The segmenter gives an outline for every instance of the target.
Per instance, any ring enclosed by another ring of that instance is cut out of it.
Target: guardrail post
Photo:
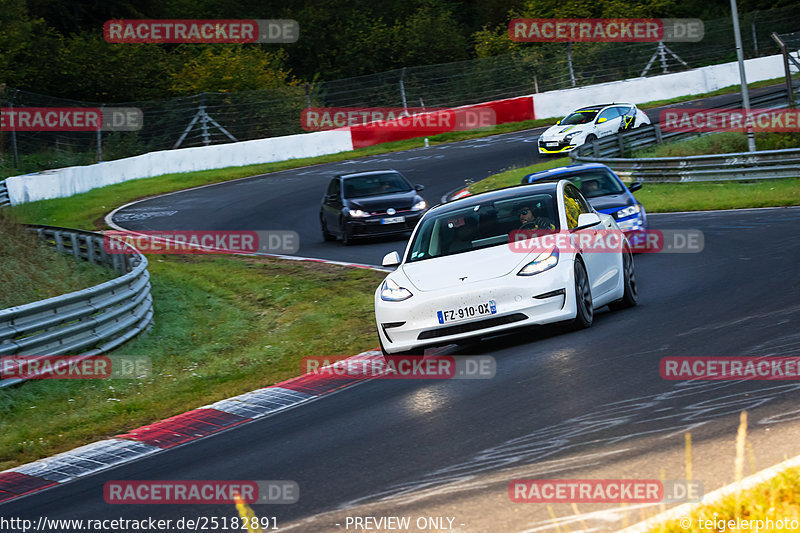
[[[599,149],[599,145],[597,140],[593,140],[592,143],[592,147],[593,155],[594,157],[598,157],[600,156]]]
[[[56,250],[60,253],[64,253],[64,248],[63,239],[60,233],[61,232],[56,231],[55,233],[54,231],[54,239],[56,246]]]
[[[80,245],[78,239],[78,235],[74,233],[70,233],[70,238],[72,246],[72,253],[75,259],[78,260],[80,259]]]
[[[659,124],[658,123],[654,125],[654,130],[657,144],[663,144],[663,140],[662,131]]]
[[[618,134],[617,137],[617,141],[619,152],[619,156],[621,157],[625,157],[625,147],[624,143],[623,136],[622,134]]]

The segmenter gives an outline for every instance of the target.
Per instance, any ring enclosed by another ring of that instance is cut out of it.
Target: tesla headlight
[[[621,209],[616,212],[616,218],[623,218],[634,215],[640,212],[640,208],[638,204],[634,204],[634,205]]]
[[[426,201],[422,200],[413,205],[411,209],[413,211],[417,211],[424,210],[427,206]]]
[[[399,286],[397,283],[390,279],[386,279],[381,286],[380,296],[383,301],[402,301],[411,297],[412,293],[407,289]]]
[[[555,248],[548,252],[541,252],[538,256],[519,271],[517,275],[524,276],[531,276],[543,272],[552,268],[558,264],[559,256],[559,252],[557,248]]]
[[[349,209],[349,215],[352,217],[356,218],[360,218],[369,216],[369,213],[362,211],[364,210],[358,209]]]

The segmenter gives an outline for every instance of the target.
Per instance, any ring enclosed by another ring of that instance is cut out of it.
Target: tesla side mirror
[[[387,267],[391,267],[400,265],[400,257],[398,251],[392,251],[384,256],[382,260],[382,266]]]
[[[425,189],[424,185],[418,184],[417,183],[414,187],[414,189],[417,191],[421,191]]]
[[[597,121],[598,125],[599,123],[603,123],[607,121],[607,119],[605,118],[599,118]]]
[[[632,183],[631,183],[629,187],[627,188],[632,192],[638,190],[642,188],[643,184],[642,182],[637,181]]]
[[[578,220],[578,224],[575,230],[580,230],[588,228],[600,224],[601,220],[598,214],[594,213],[584,213],[579,215]]]

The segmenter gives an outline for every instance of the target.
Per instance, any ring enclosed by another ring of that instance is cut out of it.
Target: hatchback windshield
[[[588,109],[574,112],[569,115],[563,119],[560,123],[560,125],[572,125],[585,124],[591,122],[599,112],[599,109]]]
[[[584,197],[591,198],[608,195],[622,194],[624,191],[618,180],[608,172],[604,170],[596,170],[598,171],[587,172],[565,178],[580,188]]]
[[[408,182],[400,175],[396,173],[384,173],[382,174],[372,174],[347,178],[344,182],[344,194],[345,198],[357,198],[402,192],[408,192],[413,189]]]
[[[559,224],[554,196],[549,193],[540,194],[501,199],[459,209],[443,211],[424,220],[416,234],[411,246],[408,261],[412,262],[465,252],[489,247],[508,244],[511,231],[524,229],[559,230]]]

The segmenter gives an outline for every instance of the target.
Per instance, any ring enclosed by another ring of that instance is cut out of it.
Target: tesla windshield
[[[344,182],[344,196],[348,199],[411,191],[412,187],[403,177],[396,173],[386,173],[382,174],[372,174],[347,178]]]
[[[509,232],[521,229],[557,230],[559,226],[555,198],[549,193],[535,194],[487,202],[458,209],[450,209],[436,214],[425,219],[415,236],[409,253],[409,262],[419,261],[508,243]]]

